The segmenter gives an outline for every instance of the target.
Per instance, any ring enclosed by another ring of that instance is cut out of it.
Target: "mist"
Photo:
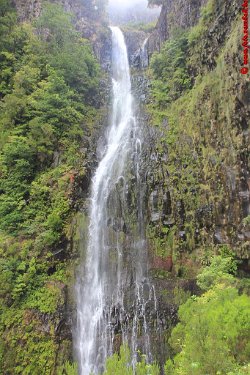
[[[136,6],[140,5],[143,8],[147,8],[147,0],[109,0],[110,7],[116,7],[122,9],[130,8]]]
[[[146,22],[144,23],[150,22],[156,20],[159,14],[160,10],[159,8],[148,8],[148,0],[109,0],[108,11],[110,19],[114,24],[120,24],[130,22]]]

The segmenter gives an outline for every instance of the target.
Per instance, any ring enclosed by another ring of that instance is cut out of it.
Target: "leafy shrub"
[[[58,371],[57,375],[78,375],[78,372],[77,367],[78,367],[76,363],[71,364],[71,363],[67,361],[64,366],[61,367]]]
[[[237,262],[231,257],[217,256],[213,257],[209,266],[205,267],[201,273],[197,277],[197,283],[200,288],[204,290],[209,290],[213,286],[221,282],[229,282],[234,280],[233,275],[235,275],[237,268]]]
[[[173,330],[171,336],[170,343],[176,354],[173,361],[169,359],[165,366],[165,371],[166,375],[187,375],[192,374],[196,375],[211,374],[224,374],[235,373],[244,374],[244,366],[250,359],[250,350],[248,341],[248,337],[250,332],[250,301],[248,296],[244,294],[240,295],[237,289],[233,285],[237,283],[233,276],[236,270],[236,262],[230,257],[217,256],[212,259],[210,266],[206,267],[198,277],[198,282],[206,292],[200,297],[193,296],[184,304],[180,306],[178,314],[180,321]]]
[[[152,94],[155,104],[158,108],[163,108],[172,101],[177,99],[181,94],[184,91],[191,87],[191,82],[187,70],[186,64],[188,45],[187,35],[185,33],[177,34],[176,37],[166,42],[159,53],[154,54],[151,60],[150,67],[153,75],[152,90]]]
[[[27,301],[26,303],[26,307],[29,308],[36,309],[43,313],[55,313],[58,307],[63,304],[64,301],[62,293],[61,286],[54,282],[52,283],[48,283],[44,286],[36,290],[29,296]]]
[[[0,303],[1,307],[0,334],[3,339],[0,346],[0,372],[11,374],[50,374],[56,363],[61,364],[69,357],[57,359],[58,345],[55,338],[55,330],[58,323],[57,311],[64,304],[63,283],[68,283],[67,261],[57,260],[51,252],[66,236],[66,230],[73,210],[70,204],[70,196],[72,189],[72,175],[76,173],[77,167],[82,175],[84,158],[80,150],[84,133],[89,132],[95,120],[99,105],[98,92],[100,69],[89,44],[76,30],[72,22],[72,15],[64,12],[62,6],[43,3],[42,15],[33,23],[18,23],[12,0],[0,0],[0,228],[1,234],[0,265]],[[66,363],[63,370],[70,374],[76,373],[76,368]],[[48,318],[45,327],[43,319],[45,314]],[[63,340],[60,344],[61,349],[67,340]]]
[[[146,363],[144,356],[142,356],[142,360],[136,364],[135,369],[133,367],[131,363],[132,362],[131,358],[131,354],[129,349],[127,345],[123,345],[120,349],[120,354],[116,353],[111,357],[107,359],[106,363],[106,367],[104,375],[114,375],[112,374],[121,375],[134,375],[132,374],[141,375],[159,375],[160,371],[158,366],[154,364],[151,365]]]

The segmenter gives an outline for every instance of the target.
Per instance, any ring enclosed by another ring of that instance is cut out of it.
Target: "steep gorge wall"
[[[156,29],[149,38],[147,49],[149,57],[156,51],[161,51],[165,42],[174,37],[177,28],[183,32],[191,29],[195,39],[186,56],[189,78],[192,83],[192,88],[182,92],[179,99],[173,101],[165,108],[155,105],[152,93],[152,74],[146,70],[133,69],[133,88],[135,96],[139,101],[140,123],[144,130],[144,183],[146,187],[145,202],[147,214],[147,234],[150,257],[150,273],[155,286],[158,302],[158,318],[152,316],[153,325],[157,320],[167,339],[172,327],[176,324],[178,307],[190,295],[199,293],[196,283],[196,276],[203,266],[208,264],[213,255],[232,252],[239,261],[238,276],[248,276],[250,271],[250,229],[249,225],[250,203],[249,142],[249,120],[250,116],[249,83],[248,79],[240,73],[242,58],[241,35],[242,31],[241,2],[237,0],[229,3],[222,1],[213,2],[201,1],[165,1]],[[167,340],[159,347],[156,339],[154,351],[162,364],[169,351]],[[205,11],[208,20],[202,25],[201,8],[209,3]],[[130,34],[126,35],[130,43]]]
[[[187,1],[180,8],[180,2],[167,1],[163,7],[157,28],[149,40],[149,54],[172,36],[171,31],[177,27],[186,29],[194,24],[200,34],[189,50],[187,60],[189,76],[194,85],[191,91],[182,94],[180,98],[172,102],[164,109],[153,109],[152,124],[158,140],[153,147],[151,165],[151,181],[149,181],[149,234],[152,238],[152,248],[154,255],[153,267],[170,272],[176,277],[193,278],[200,266],[208,260],[210,256],[224,247],[232,250],[241,261],[239,268],[244,272],[249,272],[249,252],[250,248],[249,215],[250,211],[249,190],[249,119],[250,109],[248,80],[240,72],[242,57],[241,37],[242,23],[240,16],[241,1],[232,1],[229,5],[222,1],[216,2],[212,18],[203,30],[199,19],[200,7],[204,2]],[[148,106],[152,108],[153,100],[149,94]]]
[[[197,92],[193,91],[190,97],[176,103],[175,107],[162,118],[160,124],[148,115],[146,107],[150,102],[150,81],[142,71],[135,73],[132,80],[136,95],[140,100],[140,122],[145,132],[144,169],[144,183],[146,187],[145,204],[147,208],[148,231],[150,254],[150,271],[157,291],[159,307],[158,319],[163,331],[168,332],[177,321],[177,306],[189,295],[197,291],[195,277],[202,264],[218,250],[217,245],[230,245],[243,262],[242,267],[248,272],[249,230],[242,222],[249,213],[249,179],[247,155],[249,106],[248,87],[237,69],[241,59],[240,42],[233,43],[235,30],[240,31],[240,22],[237,18],[239,13],[239,2],[233,1],[229,5],[220,3],[217,17],[213,19],[205,37],[193,52],[193,62],[190,66],[190,76],[193,80],[201,73],[202,84]],[[206,1],[166,1],[156,29],[149,39],[148,49],[149,55],[160,49],[164,41],[168,39],[176,27],[187,28],[198,23],[200,12],[200,8]],[[94,9],[86,3],[85,7],[69,0],[63,2],[64,6],[75,13],[80,30],[92,43],[97,56],[106,70],[110,68],[111,45],[108,29],[98,23]],[[66,337],[68,347],[64,349],[63,344],[58,350],[58,364],[62,356],[68,357],[71,350],[71,325],[74,312],[71,304],[70,311],[65,308],[55,317],[59,342]],[[88,148],[90,165],[87,179],[75,178],[72,197],[77,207],[83,212],[86,207],[85,201],[90,182],[90,175],[95,157],[96,138],[92,141],[91,152]],[[40,15],[41,1],[21,1],[15,0],[21,20]],[[75,254],[84,244],[84,229],[87,225],[85,215],[80,213],[73,224],[72,235],[75,231]],[[177,144],[176,149],[167,142],[171,134],[174,122],[182,136],[175,140]],[[156,342],[154,351],[163,364],[168,347]],[[50,318],[45,315],[36,318],[42,320],[41,329],[45,331],[50,329]],[[131,55],[139,46],[132,42],[129,48]],[[187,113],[186,108],[191,100],[193,108]],[[107,81],[104,82],[107,97],[109,93]],[[227,52],[222,55],[222,47],[226,44]],[[156,317],[152,315],[152,332]],[[217,161],[218,154],[222,154],[224,159]],[[207,81],[213,82],[215,93]],[[219,64],[217,59],[220,54],[223,62]],[[68,306],[71,298],[67,294],[66,298]],[[141,34],[138,40],[143,41],[145,35]],[[35,319],[32,315],[26,319]],[[199,197],[199,202],[193,199]],[[186,123],[190,128],[186,129]]]
[[[172,0],[163,1],[161,12],[157,23],[156,28],[149,38],[149,53],[151,54],[155,51],[160,51],[163,42],[170,38],[175,30],[178,28],[186,29],[194,25],[198,22],[200,14],[200,10],[203,5],[206,4],[207,0],[189,0],[185,1],[179,0],[176,1]]]

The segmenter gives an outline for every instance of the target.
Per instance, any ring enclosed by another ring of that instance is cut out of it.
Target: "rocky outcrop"
[[[142,52],[144,48],[144,46],[147,41],[149,37],[149,33],[139,30],[134,30],[123,28],[122,29],[122,30],[124,34],[127,47],[130,64],[132,67],[141,68],[142,66]],[[147,52],[145,48],[146,53],[147,55]]]
[[[191,146],[190,135],[184,128],[181,140],[187,149],[182,151],[188,155],[185,161],[176,154],[176,159],[171,165],[167,138],[172,125],[166,116],[160,125],[152,126],[145,105],[152,103],[150,96],[150,80],[142,70],[141,57],[141,47],[136,50],[130,35],[126,35],[129,47],[131,65],[136,69],[132,69],[132,84],[134,95],[138,100],[138,120],[144,134],[142,174],[144,183],[144,198],[149,257],[149,270],[156,291],[158,318],[154,314],[154,308],[150,306],[147,312],[154,326],[160,327],[160,333],[154,334],[154,327],[151,332],[154,345],[153,352],[157,354],[158,363],[164,363],[166,353],[169,349],[168,345],[157,346],[160,334],[168,338],[169,333],[178,320],[177,313],[179,304],[184,302],[186,297],[195,294],[199,294],[195,279],[202,266],[218,251],[233,251],[239,261],[239,273],[245,275],[250,273],[250,261],[249,220],[250,208],[249,139],[249,129],[247,124],[250,116],[250,105],[248,91],[249,83],[239,74],[240,68],[240,38],[234,41],[240,5],[240,1],[233,1],[229,4],[219,1],[216,8],[216,14],[210,22],[205,38],[190,52],[197,58],[196,62],[189,66],[189,74],[193,78],[200,74],[204,79],[204,91],[190,97],[194,110],[191,115],[193,123],[197,123],[196,153]],[[185,29],[198,23],[201,8],[207,1],[170,1],[166,0],[156,29],[146,43],[149,55],[161,48],[163,42],[171,36],[175,26]],[[199,159],[201,149],[215,150],[214,155],[224,154],[219,163],[208,152]],[[221,90],[214,90],[205,82],[210,79],[215,79],[214,89],[221,79]],[[189,160],[202,166],[199,172],[187,168]],[[181,106],[175,119],[178,127],[185,108]],[[207,173],[202,163],[211,165],[211,172]],[[194,198],[194,206],[186,203]],[[221,53],[224,45],[226,51],[225,56]],[[204,195],[200,193],[201,189],[208,190]],[[218,56],[223,60],[218,67]],[[194,177],[187,181],[186,174]],[[231,158],[231,151],[237,155]],[[177,183],[179,191],[175,191]],[[192,182],[197,179],[197,185]]]
[[[24,21],[32,19],[39,16],[41,11],[42,1],[43,0],[27,0],[29,1],[23,0],[13,0],[13,2],[17,10],[18,15],[18,19],[19,17],[20,21]]]
[[[222,92],[210,92],[211,88],[207,86],[205,93],[194,103],[193,121],[197,123],[198,141],[201,148],[208,147],[216,154],[223,153],[223,157],[219,164],[208,155],[199,159],[199,144],[193,163],[211,163],[210,172],[200,171],[197,184],[191,189],[186,179],[187,161],[180,160],[180,166],[177,153],[176,160],[170,166],[169,149],[166,142],[170,128],[169,119],[165,118],[160,126],[147,126],[150,122],[144,105],[150,103],[150,81],[141,69],[140,61],[141,49],[139,48],[131,60],[133,66],[140,69],[133,72],[133,88],[135,97],[139,100],[140,123],[144,130],[144,148],[145,182],[146,186],[145,203],[147,207],[147,233],[150,258],[150,269],[154,280],[176,278],[194,280],[201,266],[201,257],[206,258],[206,249],[210,249],[210,257],[218,248],[232,249],[240,261],[239,272],[249,273],[250,267],[249,256],[250,252],[249,229],[250,197],[250,176],[248,162],[249,129],[247,124],[250,114],[250,103],[247,94],[248,83],[234,67],[241,66],[240,40],[238,37],[236,50],[228,47],[221,63],[221,68],[217,66],[217,60],[226,42],[230,44],[235,36],[235,27],[240,8],[239,0],[231,2],[228,6],[220,0],[215,9],[215,14],[211,20],[202,43],[191,50],[193,65],[189,65],[190,76],[213,74],[216,78],[220,68],[224,73],[224,78],[218,76],[217,80],[224,79],[227,97],[230,98],[230,107],[226,118],[222,114],[227,105],[223,98]],[[149,54],[160,48],[163,42],[170,37],[175,26],[185,29],[198,23],[201,8],[207,1],[188,1],[184,3],[179,1],[165,1],[156,29],[146,42]],[[188,134],[183,134],[183,144],[190,148],[191,142]],[[192,206],[188,201],[188,191],[192,200],[196,196],[201,202]],[[232,160],[227,144],[232,146],[236,155]],[[211,130],[207,129],[204,117],[211,122]],[[199,196],[201,189],[207,189],[207,194]],[[205,116],[204,109],[210,107],[209,115]],[[190,156],[187,151],[187,160],[194,157],[190,149]],[[194,173],[194,181],[197,172],[190,170],[190,174]],[[175,192],[177,179],[180,186]],[[180,119],[183,108],[180,106]],[[218,108],[218,102],[223,104]],[[228,133],[224,133],[227,127]],[[176,16],[171,18],[171,14]]]
[[[206,0],[189,0],[185,1],[179,0],[166,0],[162,6],[161,12],[157,23],[155,31],[150,35],[148,46],[148,50],[150,55],[155,51],[159,51],[163,42],[167,40],[172,34],[175,30],[179,28],[186,29],[196,24],[199,18],[200,14],[200,10],[203,5],[208,1]]]
[[[163,270],[171,269],[172,274],[187,277],[194,277],[199,267],[198,252],[202,253],[202,249],[210,248],[210,256],[216,248],[231,248],[243,264],[238,268],[245,272],[249,272],[249,256],[250,252],[249,231],[249,218],[250,208],[248,151],[249,139],[249,128],[247,124],[250,114],[250,102],[246,95],[249,84],[240,73],[242,55],[239,31],[242,26],[239,17],[241,1],[236,0],[227,5],[222,1],[218,1],[213,11],[206,9],[210,14],[210,18],[203,30],[204,36],[190,50],[188,58],[190,75],[194,80],[199,73],[203,83],[197,97],[194,88],[184,107],[179,101],[179,114],[175,106],[174,127],[179,133],[177,140],[183,145],[183,149],[177,145],[168,146],[166,141],[171,134],[171,125],[167,115],[159,126],[151,130],[151,135],[156,142],[149,141],[152,145],[151,155],[148,159],[149,169],[148,178],[149,236],[152,240],[152,250],[155,254],[153,264]],[[149,38],[148,46],[149,54],[161,48],[161,44],[171,36],[174,27],[180,27],[184,29],[196,24],[204,1],[188,1],[180,7],[180,1],[166,1],[155,31]],[[190,125],[192,130],[188,133],[188,116],[182,115],[187,111],[192,118]],[[188,167],[191,161],[197,167],[195,171]],[[197,258],[196,262],[191,261],[192,256]],[[192,141],[193,136],[197,140],[195,145]],[[210,84],[208,80],[214,80],[214,84]],[[172,149],[172,162],[169,158]],[[192,110],[188,107],[191,101]],[[171,258],[174,264],[169,264]],[[193,176],[190,180],[187,175]],[[163,259],[160,263],[159,256]],[[208,114],[205,108],[209,108]]]

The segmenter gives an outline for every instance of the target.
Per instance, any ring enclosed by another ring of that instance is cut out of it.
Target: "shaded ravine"
[[[108,129],[106,146],[92,181],[91,199],[89,215],[89,228],[87,252],[85,261],[81,268],[76,287],[77,303],[77,324],[75,338],[75,344],[78,360],[80,375],[87,375],[91,373],[97,374],[103,371],[106,357],[113,353],[119,336],[119,346],[121,342],[128,342],[132,352],[133,363],[136,363],[137,352],[139,348],[147,357],[147,361],[151,360],[150,338],[148,324],[145,311],[148,302],[156,311],[156,300],[154,290],[147,277],[147,251],[144,233],[144,196],[144,190],[140,170],[141,163],[142,141],[141,131],[138,127],[134,112],[127,50],[123,35],[118,27],[112,27],[112,67],[113,97],[111,123]],[[133,192],[133,200],[131,196],[131,188]]]

